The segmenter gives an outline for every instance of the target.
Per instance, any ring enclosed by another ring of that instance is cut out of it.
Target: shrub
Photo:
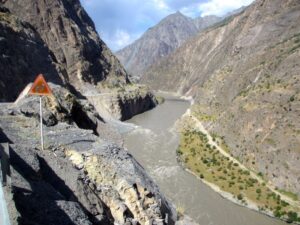
[[[297,221],[298,217],[297,213],[295,212],[289,211],[287,214],[288,217],[287,222],[290,223]]]
[[[281,200],[281,205],[284,207],[288,206],[290,204],[286,202],[282,200]]]
[[[184,163],[188,163],[189,159],[187,156],[184,161],[186,162]]]
[[[256,189],[256,193],[259,194],[261,194],[261,189],[257,188],[259,189]]]
[[[177,153],[178,155],[182,155],[184,153],[179,149],[178,148]]]
[[[237,198],[239,199],[237,200],[242,200],[243,199],[243,195],[242,194],[238,194]]]
[[[281,211],[276,210],[274,213],[274,216],[278,218],[280,218],[282,215]]]
[[[204,179],[204,175],[202,174],[200,174],[200,178],[203,179]]]

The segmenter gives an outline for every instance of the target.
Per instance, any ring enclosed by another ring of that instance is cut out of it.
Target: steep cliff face
[[[216,26],[198,35],[176,51],[167,58],[151,68],[143,77],[143,81],[154,88],[175,91],[195,97],[197,106],[194,107],[194,111],[210,131],[219,136],[223,136],[233,155],[249,167],[262,174],[280,188],[300,193],[299,161],[300,157],[299,148],[300,144],[299,135],[299,104],[300,82],[299,78],[300,68],[298,60],[300,55],[300,36],[299,32],[300,6],[299,1],[293,0],[286,1],[276,0],[257,0],[241,14],[224,21]]]
[[[94,24],[80,4],[79,0],[49,0],[45,1],[35,0],[22,0],[18,1],[6,0],[2,0],[2,4],[11,10],[11,12],[23,20],[29,23],[35,28],[50,50],[54,60],[60,67],[60,73],[66,82],[71,84],[80,90],[84,88],[85,83],[90,83],[95,85],[101,81],[105,80],[109,83],[116,83],[125,84],[127,81],[127,75],[125,71],[118,61],[105,44],[98,36],[95,30]]]
[[[37,74],[42,73],[46,76],[46,80],[52,82],[57,83],[66,87],[73,93],[78,96],[82,97],[92,90],[96,95],[102,92],[114,94],[114,89],[125,90],[130,83],[126,72],[118,60],[111,52],[98,36],[95,30],[94,24],[81,6],[79,0],[65,0],[61,1],[57,0],[51,0],[43,1],[33,0],[19,1],[3,0],[0,2],[5,12],[1,13],[0,23],[4,30],[0,44],[4,54],[0,57],[0,68],[5,72],[1,74],[1,85],[0,98],[2,102],[15,100],[17,96],[26,86],[30,82],[32,82]],[[120,118],[127,118],[136,114],[141,113],[154,107],[153,102],[155,99],[149,91],[142,100],[140,95],[130,95],[131,99],[126,99],[126,104],[116,104],[120,109],[121,114]],[[145,104],[150,108],[144,108]],[[5,7],[9,8],[10,13]],[[15,46],[18,48],[11,48]],[[123,93],[124,96],[128,94]]]
[[[0,60],[1,75],[0,86],[0,102],[7,101],[12,101],[16,99],[19,94],[28,83],[32,82],[38,73],[43,73],[47,79],[62,85],[62,81],[58,73],[51,57],[49,49],[45,46],[43,41],[39,35],[31,25],[18,19],[18,18],[14,16],[5,8],[0,8],[0,28],[1,32],[0,37],[0,47],[1,51]]]
[[[155,97],[149,90],[147,87],[139,85],[131,85],[124,88],[126,89],[119,90],[121,89],[116,89],[113,91],[96,95],[86,95],[87,99],[94,105],[96,109],[104,118],[109,119],[115,119],[123,121],[132,118],[133,116],[144,112],[155,107],[159,103]]]
[[[43,224],[48,225],[55,224],[59,225],[72,224],[84,225],[91,224],[101,224],[105,225],[114,224],[139,224],[143,225],[152,224],[162,225],[175,223],[176,213],[171,205],[160,192],[157,186],[133,157],[124,149],[116,144],[112,144],[112,135],[105,137],[104,132],[110,132],[92,106],[87,106],[77,101],[72,94],[58,86],[51,86],[55,95],[43,99],[44,107],[44,130],[45,150],[41,152],[38,131],[38,125],[39,119],[37,115],[39,104],[38,97],[30,97],[20,98],[17,103],[0,107],[0,140],[6,139],[10,141],[11,180],[11,188],[6,188],[6,196],[13,195],[10,199],[10,218],[14,224]],[[168,216],[168,222],[164,220]]]

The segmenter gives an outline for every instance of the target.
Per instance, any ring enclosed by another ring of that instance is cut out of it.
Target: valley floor
[[[254,210],[291,222],[300,222],[300,204],[297,199],[293,199],[279,192],[271,183],[264,180],[263,177],[247,168],[231,155],[228,148],[222,139],[218,137],[210,135],[195,115],[189,109],[181,119],[178,125],[181,134],[180,145],[177,151],[178,159],[188,171],[201,179],[205,183],[221,195],[237,204],[242,205]]]

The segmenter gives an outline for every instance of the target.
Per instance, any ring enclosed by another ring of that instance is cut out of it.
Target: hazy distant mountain
[[[199,32],[200,31],[201,31],[210,26],[216,23],[221,21],[222,19],[222,17],[217,17],[219,16],[210,15],[212,16],[199,17],[194,19],[194,23],[196,26]]]
[[[230,12],[229,12],[224,16],[222,17],[224,18],[229,17],[233,15],[236,15],[242,12],[246,9],[246,6],[243,6],[239,8]]]
[[[147,71],[142,78],[142,82],[150,85],[156,89],[179,92],[194,97],[200,113],[206,119],[205,124],[210,130],[210,132],[222,136],[230,148],[232,154],[248,167],[263,174],[280,188],[300,193],[300,138],[300,119],[299,115],[300,103],[300,66],[299,62],[300,52],[300,5],[299,0],[257,0],[238,15],[227,19],[200,33]]]
[[[214,16],[209,16],[202,18],[201,17],[194,20],[190,18],[185,16],[179,12],[169,15],[169,16],[163,19],[160,23],[146,31],[144,35],[139,39],[132,44],[117,52],[116,54],[127,70],[132,74],[136,76],[141,76],[145,69],[162,58],[168,55],[181,45],[188,39],[196,35],[200,31],[217,22],[221,20],[221,18]]]

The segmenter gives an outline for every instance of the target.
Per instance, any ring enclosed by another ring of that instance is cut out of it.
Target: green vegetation
[[[295,96],[291,96],[289,100],[291,102],[295,101]]]
[[[250,89],[248,88],[243,90],[237,95],[240,96],[244,97],[248,96],[248,95],[250,91]]]
[[[287,196],[296,201],[298,201],[298,195],[294,193],[284,190],[278,190],[279,192]]]
[[[216,116],[214,115],[210,115],[203,113],[199,114],[201,113],[198,113],[197,116],[201,121],[216,121]]]
[[[213,141],[217,143],[222,149],[228,153],[230,153],[230,148],[225,141],[225,137],[223,136],[221,137],[216,134],[212,134],[213,138]],[[235,162],[234,165],[235,166],[237,166]],[[213,147],[215,147],[214,145]]]
[[[203,111],[199,105],[194,105],[192,108],[192,112],[195,117],[202,121],[209,122],[213,122],[217,120],[217,115],[216,115],[205,113]]]
[[[274,215],[280,218],[284,218],[290,221],[296,221],[300,220],[297,213],[300,209],[295,208],[285,201],[281,199],[281,197],[268,188],[263,180],[259,180],[253,177],[252,176],[249,170],[241,168],[239,164],[233,161],[219,152],[216,147],[209,144],[208,141],[208,137],[200,131],[194,130],[191,127],[186,129],[182,130],[181,134],[180,145],[177,151],[178,156],[188,169],[192,171],[202,179],[204,179],[208,182],[217,185],[220,189],[233,195],[237,200],[246,205],[248,199],[255,203],[256,203],[261,211],[266,211],[264,210],[272,211]],[[213,140],[218,141],[223,140],[216,135],[213,135]]]
[[[270,47],[272,49],[280,45],[286,44],[284,43],[291,41],[289,40],[294,40],[294,44],[295,42],[296,44],[300,42],[300,33],[296,33],[298,34],[295,34],[292,36],[283,40],[284,41],[281,41]]]

